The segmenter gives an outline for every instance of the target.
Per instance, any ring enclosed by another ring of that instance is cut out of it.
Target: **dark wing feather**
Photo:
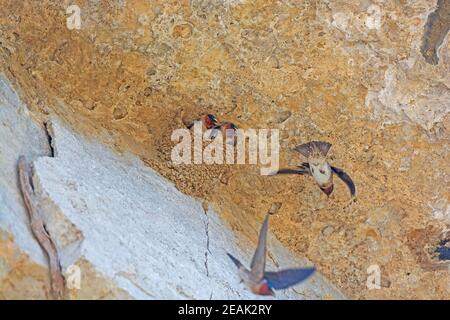
[[[209,129],[209,139],[213,140],[216,139],[219,134],[221,135],[220,127],[221,129],[220,125],[217,125],[213,127],[214,128]]]
[[[286,168],[281,169],[270,174],[270,175],[287,174],[299,174],[301,175],[306,174],[310,174],[309,163],[305,162],[304,161],[300,167],[296,169]]]
[[[252,276],[256,279],[262,279],[264,275],[265,266],[266,260],[267,242],[267,238],[268,224],[269,215],[267,214],[262,225],[259,235],[258,243],[251,263],[250,268]]]
[[[242,267],[242,263],[236,258],[230,254],[228,252],[227,254],[228,256],[236,266],[238,269]]]
[[[295,169],[283,168],[285,169],[281,169],[274,173],[273,175],[288,174],[298,174],[302,175],[305,174],[309,174],[309,170],[302,168]]]
[[[217,123],[217,120],[215,116],[211,114],[207,114],[208,117],[211,122],[215,124]]]
[[[286,289],[301,282],[306,279],[314,273],[315,268],[299,268],[295,269],[291,269],[283,270],[276,272],[266,272],[265,277],[268,282],[269,286],[274,289]]]
[[[339,168],[331,166],[332,171],[346,184],[352,196],[355,196],[356,192],[356,188],[355,185],[350,177],[346,172]]]

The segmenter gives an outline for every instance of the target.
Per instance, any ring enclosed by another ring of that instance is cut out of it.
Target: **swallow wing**
[[[214,126],[213,128],[209,129],[209,139],[212,140],[216,139],[219,134],[221,134],[221,126],[219,125]]]
[[[236,258],[232,255],[228,253],[227,254],[228,256],[236,266],[238,269],[242,267],[243,267],[242,263]]]
[[[252,276],[256,279],[262,279],[264,276],[265,265],[266,261],[267,241],[268,221],[269,215],[267,214],[264,221],[260,231],[259,236],[257,247],[254,254],[250,267]]]
[[[346,184],[351,194],[351,196],[355,196],[356,193],[356,189],[355,185],[350,177],[346,172],[339,168],[331,166],[332,171]]]
[[[238,270],[239,278],[240,276],[241,281],[248,281],[249,276],[250,272],[238,259],[231,255],[232,254],[227,253],[228,256],[236,266]]]
[[[281,169],[270,174],[270,175],[287,174],[299,174],[301,175],[306,174],[310,174],[309,163],[305,162],[304,161],[300,167],[296,169],[286,168]]]
[[[298,268],[296,269],[289,269],[283,270],[276,272],[266,272],[265,277],[270,287],[277,290],[282,289],[286,289],[303,281],[313,274],[316,268]]]
[[[298,174],[302,175],[305,174],[309,174],[309,170],[307,169],[301,168],[295,169],[283,168],[285,169],[281,169],[273,173],[272,175],[290,174]]]
[[[301,166],[299,167],[302,168],[308,169],[308,172],[310,170],[310,166],[308,162],[303,162]]]
[[[213,114],[207,114],[207,116],[209,120],[213,125],[217,125],[218,122],[216,118]]]

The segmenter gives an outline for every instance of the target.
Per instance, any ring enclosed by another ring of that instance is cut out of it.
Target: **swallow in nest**
[[[204,132],[206,130],[212,129],[218,126],[218,122],[215,116],[211,114],[202,114],[200,117],[191,121],[183,121],[187,128],[190,129],[193,127],[196,122],[201,122],[203,127]]]
[[[216,126],[212,129],[211,136],[210,134],[211,139],[215,139],[219,133],[217,132],[221,132],[222,136],[225,137],[227,143],[231,145],[236,145],[237,141],[237,129],[238,129],[236,125],[230,122],[226,122]]]

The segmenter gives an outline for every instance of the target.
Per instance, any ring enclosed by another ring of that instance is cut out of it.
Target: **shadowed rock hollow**
[[[130,152],[171,181],[182,192],[207,202],[237,235],[254,243],[257,224],[273,201],[283,202],[283,206],[271,222],[272,231],[282,244],[301,256],[305,256],[335,285],[351,298],[448,298],[449,271],[445,262],[437,260],[436,247],[446,239],[450,222],[448,153],[450,100],[449,7],[445,1],[310,1],[77,1],[81,11],[81,30],[69,30],[66,26],[68,1],[3,1],[0,11],[0,50],[3,70],[15,84],[35,120],[43,122],[53,115],[87,138],[107,145],[120,152]],[[281,166],[294,165],[302,160],[292,149],[295,145],[312,140],[326,140],[333,144],[331,155],[333,164],[346,170],[357,184],[358,200],[351,204],[346,186],[337,180],[334,194],[328,200],[308,177],[295,176],[271,177],[260,176],[258,166],[243,165],[215,166],[174,166],[170,161],[172,130],[182,127],[182,117],[194,117],[203,112],[211,112],[221,119],[233,121],[241,128],[278,128],[281,133]],[[367,290],[367,267],[378,265],[381,271],[381,290]]]

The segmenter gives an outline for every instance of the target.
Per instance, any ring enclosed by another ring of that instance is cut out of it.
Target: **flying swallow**
[[[274,290],[286,289],[299,283],[307,278],[314,273],[315,268],[298,268],[282,270],[277,272],[265,272],[267,246],[266,248],[267,238],[269,212],[266,216],[260,231],[257,247],[250,265],[250,270],[244,267],[240,261],[230,254],[226,253],[238,268],[238,272],[242,282],[255,294],[260,295],[274,295]]]
[[[307,174],[312,176],[322,191],[328,196],[330,196],[334,189],[333,178],[333,174],[335,174],[347,185],[352,197],[356,195],[356,187],[349,175],[341,169],[330,165],[327,160],[327,154],[332,145],[330,143],[319,141],[313,141],[298,146],[293,149],[297,151],[307,158],[307,162],[303,162],[299,168],[293,169],[283,169],[279,170],[274,174]]]

